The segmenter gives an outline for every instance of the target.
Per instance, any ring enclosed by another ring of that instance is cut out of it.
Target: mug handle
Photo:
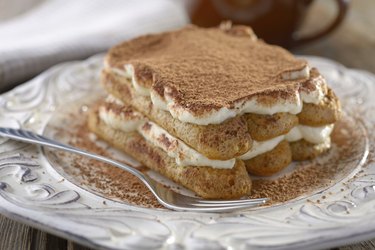
[[[338,13],[334,21],[327,27],[321,31],[314,34],[299,38],[293,37],[291,43],[293,47],[302,45],[325,36],[335,30],[343,20],[348,10],[350,0],[336,0],[336,2],[338,9]]]

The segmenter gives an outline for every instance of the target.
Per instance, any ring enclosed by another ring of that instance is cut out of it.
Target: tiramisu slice
[[[195,192],[201,196],[206,198],[219,199],[228,199],[242,196],[249,193],[251,189],[251,181],[246,171],[244,164],[241,160],[232,159],[225,161],[210,159],[190,147],[181,140],[173,136],[156,124],[148,119],[130,106],[125,105],[111,97],[107,97],[105,101],[101,102],[94,108],[89,117],[89,127],[93,131],[100,137],[118,149],[122,150],[136,159],[146,166],[156,171]]]
[[[91,113],[89,127],[102,138],[129,154],[144,164],[192,190],[206,198],[234,198],[249,194],[251,187],[251,182],[246,170],[252,174],[264,176],[272,175],[288,166],[292,159],[299,160],[311,159],[330,148],[330,134],[340,114],[340,105],[332,90],[328,88],[324,79],[316,69],[310,69],[306,61],[294,57],[284,49],[259,41],[249,27],[241,26],[204,29],[193,26],[189,26],[180,30],[160,34],[143,36],[121,44],[111,49],[107,55],[102,76],[102,83],[109,95],[105,101],[101,101]]]

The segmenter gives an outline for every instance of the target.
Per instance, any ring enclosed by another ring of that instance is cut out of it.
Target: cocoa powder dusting
[[[110,165],[84,157],[75,155],[69,157],[74,157],[74,167],[78,172],[69,174],[80,175],[81,186],[82,185],[90,187],[94,186],[96,191],[107,197],[117,199],[132,204],[144,207],[155,208],[162,208],[162,207],[151,193],[138,178],[127,172]],[[98,146],[92,139],[93,134],[88,131],[85,119],[74,128],[69,144],[82,149],[104,156],[114,159],[113,157],[108,151],[108,149]],[[57,153],[61,156],[67,153],[61,152]],[[146,168],[139,168],[142,172],[146,170]],[[76,119],[80,119],[77,116]]]
[[[293,71],[299,71],[306,67],[306,61],[295,58],[292,54],[280,47],[266,44],[262,41],[251,39],[247,31],[242,35],[237,32],[235,34],[219,28],[201,28],[193,26],[189,26],[179,30],[151,35],[146,35],[123,43],[112,48],[107,55],[106,59],[109,66],[123,70],[125,64],[133,64],[137,83],[147,88],[151,88],[163,98],[166,92],[173,100],[176,105],[183,107],[193,113],[199,115],[208,110],[234,107],[235,103],[246,99],[258,94],[277,95],[281,92],[287,94],[281,98],[293,97],[302,79],[292,81],[283,79],[282,74]],[[234,26],[232,29],[236,30],[244,28]]]

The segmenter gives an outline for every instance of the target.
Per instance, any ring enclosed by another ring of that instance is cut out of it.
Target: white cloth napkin
[[[179,27],[187,23],[188,19],[183,5],[180,1],[170,0],[76,0],[72,1],[60,0],[49,0],[43,2],[26,12],[13,18],[0,22],[0,91],[29,78],[49,67],[57,63],[64,61],[84,58],[107,49],[117,43],[145,33],[152,33]]]

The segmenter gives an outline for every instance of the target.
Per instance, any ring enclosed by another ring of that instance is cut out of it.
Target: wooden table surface
[[[362,69],[375,73],[375,4],[375,0],[353,0],[350,12],[344,23],[341,27],[328,37],[307,46],[293,50],[295,54],[315,55],[330,58],[350,67]],[[22,250],[35,249],[58,250],[89,249],[80,245],[52,235],[39,230],[14,221],[0,215],[0,250]],[[307,32],[320,27],[324,25],[325,20],[329,21],[335,12],[333,1],[321,1],[316,3],[310,13],[303,30]],[[355,249],[375,249],[375,239],[351,245],[339,247],[340,250]],[[319,20],[322,20],[322,24],[316,22],[315,14],[319,12]]]

